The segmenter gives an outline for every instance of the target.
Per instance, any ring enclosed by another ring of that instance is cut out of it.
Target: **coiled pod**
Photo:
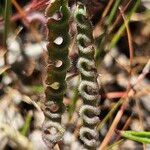
[[[45,83],[46,85],[45,96],[46,94],[46,99],[44,111],[45,116],[45,120],[43,124],[43,140],[50,146],[61,140],[64,132],[64,129],[61,124],[61,117],[64,110],[63,97],[65,92],[66,86],[66,82],[65,80],[67,71],[69,67],[68,49],[70,37],[69,36],[69,26],[68,22],[69,18],[69,11],[67,5],[67,1],[65,0],[53,0],[49,5],[46,10],[47,24],[48,38],[48,43],[47,47],[49,58],[48,64],[47,67],[47,75]]]
[[[97,75],[95,63],[94,58],[94,53],[95,51],[93,45],[92,26],[87,16],[86,8],[82,3],[78,3],[77,9],[75,15],[76,20],[77,24],[77,32],[78,30],[77,37],[77,41],[79,52],[79,57],[77,65],[77,67],[80,73],[81,77],[81,81],[78,89],[81,96],[83,100],[83,105],[80,110],[80,115],[83,121],[83,125],[80,130],[80,137],[84,144],[84,148],[89,149],[96,149],[98,142],[98,133],[96,130],[97,123],[99,122],[99,118],[98,116],[100,112],[99,113],[98,104],[98,100],[100,99],[99,94],[99,87],[97,81]]]

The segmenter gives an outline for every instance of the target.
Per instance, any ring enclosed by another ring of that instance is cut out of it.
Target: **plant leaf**
[[[141,143],[150,144],[150,132],[143,132],[129,131],[120,131],[119,134],[120,132],[121,136],[131,140],[136,141]]]

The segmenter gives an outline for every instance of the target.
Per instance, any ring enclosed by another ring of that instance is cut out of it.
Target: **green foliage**
[[[36,93],[40,93],[44,92],[44,89],[42,85],[34,85],[28,88],[31,88],[31,91]]]
[[[21,131],[21,134],[25,136],[26,136],[29,130],[32,118],[32,112],[29,112],[26,117],[24,126],[23,127]]]

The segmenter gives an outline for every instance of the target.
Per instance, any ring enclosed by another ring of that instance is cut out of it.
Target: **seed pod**
[[[94,53],[95,51],[93,45],[92,26],[87,16],[87,13],[86,8],[82,3],[78,3],[77,10],[76,8],[75,16],[77,24],[77,41],[79,52],[79,57],[77,65],[77,67],[80,73],[81,77],[81,81],[78,89],[81,96],[83,100],[83,105],[80,110],[80,115],[83,121],[83,125],[80,130],[80,137],[84,144],[84,148],[93,150],[97,148],[98,142],[98,133],[96,130],[97,122],[98,124],[99,120],[98,114],[99,116],[98,100],[100,99],[99,94],[99,87],[97,81],[97,75],[95,63],[94,58]]]
[[[47,37],[48,43],[47,47],[49,58],[48,64],[47,67],[47,75],[45,83],[46,85],[45,96],[46,94],[46,99],[44,112],[45,116],[45,120],[43,124],[43,139],[47,145],[53,147],[57,142],[61,140],[64,132],[65,131],[61,124],[61,117],[64,110],[63,97],[65,92],[66,86],[66,82],[65,80],[67,71],[69,67],[68,49],[69,45],[70,37],[68,31],[69,33],[69,22],[68,24],[69,16],[69,11],[67,5],[67,1],[65,0],[53,0],[48,6],[46,10],[47,24],[47,30],[48,32]]]

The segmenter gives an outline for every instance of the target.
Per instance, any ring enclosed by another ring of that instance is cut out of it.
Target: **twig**
[[[114,143],[108,147],[107,148],[106,150],[112,150],[114,146],[121,144],[123,141],[124,143],[124,139],[122,139]]]
[[[104,150],[109,142],[114,132],[114,130],[119,122],[121,117],[122,117],[124,111],[128,101],[128,99],[129,98],[125,99],[123,104],[122,104],[121,108],[118,112],[110,128],[109,129],[109,130],[101,144],[99,148],[99,150]]]
[[[132,114],[127,120],[124,126],[123,125],[122,131],[126,130],[129,125],[130,121],[131,123],[132,116]],[[119,140],[121,136],[119,135],[118,135],[115,141],[118,141]]]
[[[141,110],[139,102],[139,99],[135,99],[135,102],[136,106],[139,119],[139,122],[141,127],[141,131],[144,131],[143,119]],[[146,150],[146,146],[143,142],[143,150]]]
[[[19,5],[16,0],[12,0],[12,2],[15,7],[19,13],[22,18],[24,19],[25,23],[25,24],[29,24],[29,22],[26,17],[26,13],[23,11]]]
[[[108,92],[110,93],[106,93],[106,95],[104,95],[106,98],[111,99],[116,98],[120,98],[126,93],[124,92]],[[102,94],[102,96],[103,96],[103,95]]]
[[[121,101],[118,101],[115,105],[109,112],[99,125],[97,126],[97,130],[100,131],[108,120],[117,109],[123,102],[123,100],[119,100]]]
[[[12,0],[12,2],[15,7],[19,13],[22,18],[24,19],[24,23],[31,31],[33,35],[32,37],[38,42],[40,42],[40,38],[37,31],[31,26],[30,27],[30,23],[28,19],[27,18],[26,12],[23,10],[22,9],[19,4],[18,4],[16,0]]]

